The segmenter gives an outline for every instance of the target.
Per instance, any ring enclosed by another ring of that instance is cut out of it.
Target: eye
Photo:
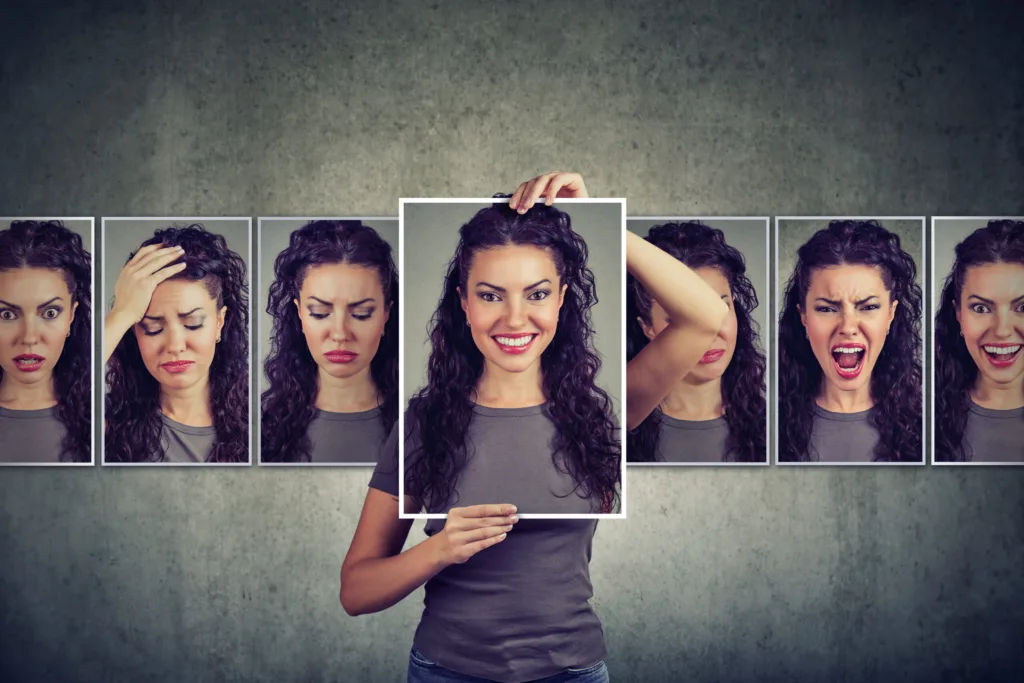
[[[353,313],[352,316],[356,319],[362,321],[369,320],[373,315],[376,312],[372,310],[364,313]]]
[[[495,293],[491,292],[482,292],[477,296],[486,302],[497,302],[501,300]]]
[[[1018,307],[1014,310],[1019,313],[1024,313],[1024,303],[1022,303],[1018,305]]]
[[[9,309],[0,310],[0,320],[10,321],[17,319],[17,316],[13,310]]]
[[[862,310],[867,311],[871,311],[876,310],[880,308],[880,304],[869,304],[865,306],[864,306]]]
[[[989,312],[988,308],[985,304],[978,303],[971,305],[971,310],[975,313],[980,314],[984,314]]]
[[[42,314],[42,317],[47,320],[53,320],[59,317],[62,311],[62,309],[58,307],[51,307],[44,310]]]
[[[196,325],[184,325],[185,328],[189,330],[197,330],[202,328],[204,323],[200,323]]]
[[[144,336],[155,336],[163,332],[163,328],[155,330],[150,330],[144,327],[142,329]]]
[[[826,313],[833,312],[836,310],[830,306],[816,306],[814,311],[821,313]]]
[[[539,301],[545,299],[550,295],[550,291],[546,290],[537,290],[530,294],[527,298],[533,301]]]

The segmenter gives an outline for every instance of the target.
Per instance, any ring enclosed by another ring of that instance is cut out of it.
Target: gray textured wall
[[[1,215],[333,215],[393,215],[399,196],[474,196],[553,168],[582,171],[594,196],[625,196],[632,215],[1018,215],[1024,212],[1024,55],[1014,3],[761,2],[541,3],[298,2],[274,8],[267,2],[198,3],[186,0],[142,9],[122,3],[61,9],[24,2],[2,4],[0,24],[8,29],[0,62]],[[1024,471],[995,468],[769,468],[755,470],[664,468],[631,471],[629,519],[599,524],[591,574],[615,681],[993,681],[1019,675],[1024,621]],[[368,470],[95,469],[4,469],[0,482],[0,679],[102,681],[396,681],[401,677],[423,594],[419,591],[385,613],[352,619],[337,604],[338,569],[356,524]]]

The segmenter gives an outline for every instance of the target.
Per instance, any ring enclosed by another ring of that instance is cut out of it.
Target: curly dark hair
[[[359,221],[319,220],[310,223],[291,233],[289,245],[275,260],[275,280],[270,286],[267,311],[274,318],[270,353],[264,364],[270,387],[262,394],[261,460],[268,462],[309,462],[312,445],[306,430],[318,411],[315,406],[318,388],[318,371],[303,334],[301,321],[292,300],[298,298],[304,280],[312,265],[345,263],[373,268],[378,273],[390,315],[384,329],[384,335],[370,366],[370,373],[377,390],[384,432],[388,434],[396,421],[398,408],[398,274],[392,258],[391,246],[370,227]]]
[[[78,304],[68,336],[53,372],[53,384],[58,403],[54,414],[66,429],[61,444],[60,462],[89,462],[91,458],[92,430],[91,410],[92,406],[91,360],[92,342],[91,317],[91,254],[85,249],[80,235],[64,226],[60,221],[12,221],[9,228],[0,232],[0,271],[22,268],[43,268],[59,271],[66,283],[73,302]],[[4,374],[0,368],[0,380]]]
[[[1024,220],[991,220],[985,226],[974,231],[956,246],[953,267],[945,280],[935,321],[935,461],[972,461],[973,454],[964,439],[970,402],[969,392],[977,379],[979,370],[960,336],[960,325],[956,316],[967,272],[973,266],[1000,263],[1024,264]]]
[[[186,268],[171,278],[202,282],[219,307],[227,306],[226,319],[210,370],[209,384],[212,413],[217,437],[206,462],[247,462],[249,458],[248,307],[248,286],[245,260],[229,248],[223,236],[209,232],[199,223],[184,227],[175,226],[159,229],[139,247],[157,244],[183,247],[184,255],[169,265],[185,260]],[[160,441],[162,427],[159,384],[145,366],[134,334],[129,332],[122,337],[108,363],[106,378],[109,389],[105,403],[106,431],[105,460],[109,462],[157,462],[165,460]]]
[[[693,269],[708,267],[716,268],[727,278],[733,297],[737,321],[736,345],[734,355],[722,378],[721,390],[726,422],[729,430],[722,461],[737,462],[763,462],[767,460],[766,439],[765,356],[760,347],[758,326],[751,314],[758,304],[756,292],[747,276],[744,256],[736,249],[728,245],[722,231],[699,222],[674,223],[652,226],[645,239]],[[627,360],[632,360],[649,342],[638,317],[651,326],[652,297],[638,280],[628,275],[627,326]],[[648,462],[658,460],[659,412],[654,410],[627,438],[629,462]]]
[[[406,471],[411,493],[424,501],[428,510],[437,510],[453,497],[456,479],[466,461],[466,437],[474,406],[471,399],[484,367],[483,356],[475,344],[461,306],[459,288],[465,291],[472,260],[478,251],[509,245],[528,245],[543,248],[552,256],[561,284],[567,285],[556,333],[540,359],[547,414],[556,426],[552,457],[556,467],[576,482],[574,493],[592,501],[592,506],[607,513],[617,506],[621,463],[621,446],[609,396],[594,383],[601,362],[594,349],[590,310],[597,301],[594,275],[587,266],[588,248],[583,239],[573,231],[569,215],[555,208],[537,205],[521,216],[503,202],[481,209],[461,228],[459,244],[447,267],[442,294],[430,324],[431,351],[428,362],[428,383],[410,402],[409,412],[417,429],[421,453]]]
[[[881,269],[883,282],[892,300],[898,301],[892,326],[872,373],[869,392],[875,406],[868,420],[880,435],[872,456],[875,461],[920,462],[922,455],[921,287],[915,282],[917,268],[914,259],[901,248],[899,237],[875,221],[837,220],[817,232],[799,249],[797,262],[786,286],[779,325],[778,349],[779,377],[779,461],[816,461],[818,457],[810,444],[815,408],[815,399],[821,387],[823,372],[811,348],[797,306],[805,306],[813,270],[845,264],[875,266]]]

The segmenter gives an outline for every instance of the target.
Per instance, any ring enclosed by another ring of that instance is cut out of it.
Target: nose
[[[513,297],[508,303],[506,310],[505,322],[508,327],[515,328],[525,326],[527,317],[526,312],[525,303]]]
[[[186,343],[185,328],[181,325],[176,325],[170,324],[166,326],[166,351],[173,354],[180,353],[184,351],[186,347]]]
[[[845,309],[842,314],[839,331],[841,335],[848,337],[856,336],[859,330],[860,318],[856,310]]]
[[[996,314],[996,324],[994,332],[997,338],[1010,338],[1013,334],[1013,326],[1011,316],[1011,312],[1008,310],[999,310]]]
[[[330,329],[331,340],[335,342],[343,342],[349,339],[350,331],[350,320],[348,315],[336,315]]]
[[[24,326],[22,332],[22,344],[29,346],[42,342],[42,337],[39,324],[33,320],[33,316],[24,316]]]

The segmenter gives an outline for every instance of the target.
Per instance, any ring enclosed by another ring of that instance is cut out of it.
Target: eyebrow
[[[502,293],[507,291],[505,288],[485,282],[480,282],[475,286],[480,287],[488,287]],[[542,280],[523,288],[524,292],[536,288],[545,283],[551,284],[549,279],[542,279]]]
[[[57,296],[37,306],[36,309],[41,309],[57,301],[62,301],[63,297]],[[0,299],[0,303],[8,307],[20,311],[24,310],[20,306]]]
[[[187,312],[177,314],[179,318],[185,318],[201,310],[201,307],[197,307]],[[150,320],[162,322],[166,319],[162,316],[153,316],[145,315],[142,320]]]
[[[975,294],[971,294],[968,298],[977,299],[982,302],[989,305],[995,305],[995,302]],[[1015,304],[1020,301],[1024,299],[1024,295],[1023,295],[1016,298],[1011,301],[1011,305]]]
[[[367,303],[377,303],[373,297],[369,297],[362,300],[351,303],[347,305],[347,308],[354,308]],[[325,306],[333,308],[333,303],[321,299],[315,296],[310,295],[308,298],[313,300]]]
[[[839,306],[841,302],[837,300],[832,300],[822,297],[818,297],[815,301],[821,301],[834,306]],[[854,302],[854,305],[861,305],[868,302],[872,299],[878,298],[878,295],[872,295],[865,298]]]

